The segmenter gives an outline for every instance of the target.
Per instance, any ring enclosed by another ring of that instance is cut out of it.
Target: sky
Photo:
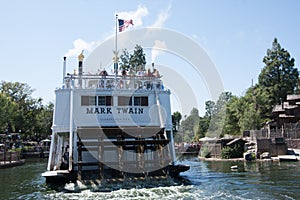
[[[275,37],[284,49],[288,50],[292,57],[296,59],[295,66],[299,67],[300,53],[300,28],[299,24],[300,14],[300,1],[294,0],[283,1],[279,0],[233,0],[219,1],[215,0],[165,1],[156,0],[148,1],[107,1],[85,0],[46,1],[30,0],[26,1],[16,0],[5,0],[1,2],[0,13],[0,49],[1,67],[0,80],[6,81],[27,83],[34,90],[33,97],[37,98],[42,97],[44,104],[55,101],[54,89],[61,86],[62,80],[62,57],[67,55],[67,71],[72,72],[77,66],[77,56],[83,49],[86,57],[100,44],[108,38],[114,37],[115,29],[115,16],[117,12],[120,18],[133,19],[134,25],[127,28],[127,32],[145,28],[154,27],[174,31],[188,37],[205,51],[213,63],[219,75],[225,91],[229,91],[238,96],[242,96],[252,83],[257,83],[258,76],[264,66],[262,60]],[[199,109],[201,116],[205,111],[204,101],[210,100],[210,93],[202,80],[195,77],[191,74],[184,77],[193,80],[189,84],[194,91],[197,101],[197,105],[189,105]],[[174,69],[189,69],[188,62],[170,55],[149,50],[147,54],[147,62],[151,63],[153,59],[160,65],[174,66]],[[157,45],[164,46],[163,41],[159,41]],[[181,108],[174,106],[173,111]],[[112,51],[114,46],[106,51]]]

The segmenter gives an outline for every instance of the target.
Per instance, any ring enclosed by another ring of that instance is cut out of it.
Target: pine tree
[[[271,101],[272,105],[277,104],[286,99],[287,94],[294,94],[297,87],[298,79],[299,75],[298,71],[294,66],[295,59],[290,56],[288,51],[281,47],[276,38],[275,38],[272,45],[272,48],[267,50],[267,55],[262,59],[266,66],[262,70],[259,76],[259,84],[263,90],[270,94]]]

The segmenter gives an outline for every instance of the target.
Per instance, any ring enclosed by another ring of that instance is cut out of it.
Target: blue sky
[[[32,94],[35,98],[40,97],[44,99],[44,103],[54,100],[54,89],[62,83],[62,57],[68,54],[68,71],[72,72],[76,65],[76,53],[81,48],[85,48],[86,57],[97,44],[114,34],[115,12],[125,18],[133,18],[135,25],[126,31],[130,31],[136,28],[143,28],[153,26],[174,30],[189,37],[201,46],[206,52],[214,63],[221,77],[225,90],[230,91],[237,96],[241,96],[251,84],[252,78],[255,84],[258,76],[263,66],[262,60],[266,53],[267,49],[271,47],[273,39],[277,37],[281,46],[290,52],[291,56],[295,58],[297,68],[300,58],[300,28],[299,24],[300,14],[300,2],[296,0],[283,1],[279,0],[231,0],[221,1],[213,0],[205,1],[199,0],[181,1],[177,0],[169,1],[98,1],[94,0],[66,1],[46,1],[30,0],[26,1],[8,0],[1,2],[0,13],[0,45],[1,67],[0,80],[9,81],[17,81],[27,83],[36,91]],[[165,64],[177,64],[162,55],[156,58],[155,62]],[[197,108],[204,114],[204,101],[209,99],[209,95],[204,95]],[[151,54],[147,58],[151,63]]]

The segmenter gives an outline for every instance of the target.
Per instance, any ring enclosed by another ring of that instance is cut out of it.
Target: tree
[[[209,127],[207,131],[206,135],[212,137],[222,137],[224,134],[223,129],[225,124],[226,114],[226,108],[228,103],[232,97],[232,93],[230,92],[222,92],[219,97],[219,98],[216,103],[210,102],[211,103],[206,102],[206,108],[207,106],[208,105],[213,107],[209,107],[209,109],[206,114],[206,116],[210,116]]]
[[[0,85],[0,132],[21,132],[23,135],[23,137],[42,136],[39,134],[51,134],[51,129],[53,108],[53,104],[49,104],[48,106],[44,107],[42,104],[42,98],[35,99],[30,96],[34,90],[30,88],[30,86],[25,83],[13,82],[6,82],[2,81]]]
[[[0,133],[8,132],[12,132],[14,128],[14,120],[16,117],[15,113],[16,113],[18,109],[18,105],[13,101],[12,100],[7,94],[0,92]]]
[[[190,142],[197,139],[197,133],[199,130],[199,119],[200,121],[199,113],[198,109],[194,108],[193,108],[190,114],[186,119],[182,121],[181,126],[181,127],[183,131],[184,137],[183,135],[183,140],[186,142]]]
[[[182,116],[180,112],[177,111],[173,113],[172,118],[172,122],[174,131],[177,132],[178,130],[178,128],[180,124],[181,118],[182,120]]]
[[[143,48],[139,45],[137,44],[134,49],[133,53],[131,54],[130,55],[127,49],[123,49],[122,52],[122,54],[120,56],[120,60],[119,65],[120,63],[120,69],[128,71],[131,67],[134,71],[145,71],[146,59],[146,57]]]
[[[238,135],[242,132],[238,123],[241,116],[241,114],[243,111],[243,107],[241,104],[241,99],[235,96],[233,96],[228,103],[226,107],[226,116],[224,125],[223,130],[224,136],[225,134],[234,135]]]
[[[271,105],[277,104],[286,99],[287,94],[294,94],[295,90],[297,89],[297,85],[299,76],[298,70],[294,66],[295,59],[290,56],[288,51],[281,47],[276,38],[275,38],[272,44],[272,48],[267,50],[267,55],[262,59],[266,66],[262,70],[259,76],[259,84],[265,92],[269,93],[269,96],[271,100]],[[272,112],[269,109],[268,112]]]
[[[127,72],[130,68],[130,55],[127,49],[125,48],[126,49],[122,49],[122,54],[120,56],[120,63],[119,61],[120,69],[122,70],[126,70]]]
[[[141,46],[137,44],[134,49],[133,53],[130,57],[130,65],[132,66],[133,70],[137,71],[142,70],[140,71],[145,71],[146,59],[145,54],[142,47]]]

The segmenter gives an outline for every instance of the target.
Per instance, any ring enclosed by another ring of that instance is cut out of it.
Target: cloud
[[[151,62],[154,63],[156,59],[156,58],[158,55],[163,53],[163,51],[167,49],[167,45],[166,45],[165,41],[155,40],[154,45],[152,48],[151,55],[151,59],[152,57]]]
[[[170,12],[172,4],[172,2],[171,0],[167,8],[163,10],[159,13],[157,18],[156,21],[149,27],[156,28],[160,28],[164,26],[164,24],[166,21],[170,16]]]
[[[82,50],[88,51],[89,52],[93,50],[98,44],[98,42],[93,41],[89,43],[85,41],[84,40],[79,38],[80,39],[76,39],[73,43],[74,47],[68,51],[65,55],[67,57],[76,56],[80,54]]]
[[[160,28],[164,26],[164,24],[170,16],[170,12],[172,4],[172,2],[171,0],[167,8],[161,11],[158,15],[156,21],[149,27],[154,28]],[[155,40],[154,45],[152,48],[151,55],[151,62],[154,63],[156,59],[157,56],[163,53],[163,51],[167,49],[167,45],[166,45],[165,41]]]
[[[87,42],[80,38],[77,38],[73,43],[73,45],[74,47],[68,50],[65,54],[66,57],[70,57],[79,55],[83,49],[84,51],[90,52],[96,48],[103,40],[101,41],[97,41]],[[144,25],[143,24],[143,20],[141,19],[149,14],[147,7],[143,6],[138,6],[138,8],[134,11],[127,11],[129,12],[123,11],[118,13],[118,18],[121,19],[132,19],[135,27]],[[110,33],[109,35],[106,39],[110,37],[111,37]]]
[[[142,18],[148,15],[149,13],[147,7],[143,6],[138,6],[137,10],[133,11],[125,12],[127,11],[120,12],[118,13],[118,17],[119,19],[123,19],[127,20],[132,19],[133,21],[134,26],[142,26],[143,24]]]

